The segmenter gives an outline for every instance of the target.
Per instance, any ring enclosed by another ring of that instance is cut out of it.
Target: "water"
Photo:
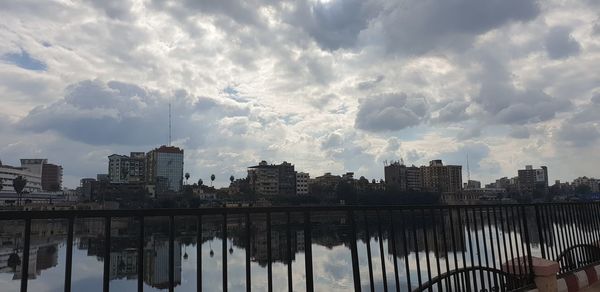
[[[369,213],[365,220],[361,212],[356,218],[357,246],[361,283],[364,290],[370,290],[370,281],[367,245],[370,246],[373,283],[377,291],[383,291],[382,248],[388,288],[395,290],[394,265],[394,243],[400,287],[418,287],[419,279],[423,283],[441,273],[466,266],[485,266],[499,268],[503,262],[524,252],[522,235],[524,226],[514,225],[509,213],[504,218],[493,212],[488,220],[488,212],[470,213],[469,218],[442,212],[433,214],[412,212],[393,213],[395,234],[393,243],[390,237],[391,221],[387,212],[380,216],[382,224],[378,226],[376,213]],[[353,291],[351,247],[352,229],[344,213],[313,213],[311,219],[314,286],[316,291]],[[33,220],[32,225],[31,247],[29,270],[29,291],[63,291],[65,267],[67,220]],[[293,253],[288,253],[287,216],[275,212],[272,216],[271,242],[273,291],[286,291],[288,286],[288,265],[291,259],[293,287],[295,291],[305,291],[305,253],[303,216],[292,212],[289,245]],[[104,252],[105,247],[103,219],[76,219],[73,252],[72,290],[89,292],[102,291]],[[111,291],[134,291],[137,286],[137,238],[138,222],[128,218],[112,219],[110,283]],[[144,291],[163,291],[168,288],[169,218],[152,217],[145,220],[144,275]],[[196,245],[196,219],[192,217],[175,217],[175,291],[196,291],[196,264],[198,257]],[[201,252],[203,287],[205,291],[220,291],[222,283],[223,221],[222,216],[203,216]],[[5,221],[0,224],[0,291],[19,291],[21,270],[23,221]],[[226,244],[229,291],[246,291],[246,237],[245,216],[228,215]],[[250,247],[251,283],[253,291],[266,291],[268,283],[267,271],[268,264],[266,215],[251,215]],[[541,255],[534,226],[529,232],[533,256]],[[555,234],[565,229],[566,225],[551,223]],[[404,227],[406,231],[403,237],[400,231]],[[381,225],[381,240],[378,232]],[[527,219],[533,224],[535,219]]]

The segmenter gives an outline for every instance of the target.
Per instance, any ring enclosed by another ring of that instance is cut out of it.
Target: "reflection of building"
[[[110,280],[125,278],[130,279],[137,279],[137,250],[133,248],[129,248],[121,251],[116,252],[114,251],[110,253]]]
[[[248,170],[248,182],[252,190],[259,194],[270,196],[279,195],[291,196],[296,194],[296,173],[293,165],[284,161],[282,164],[276,165],[270,165],[265,161],[261,161],[258,165],[249,167]]]
[[[169,243],[167,239],[158,239],[153,236],[144,249],[144,282],[153,287],[159,289],[165,289],[169,288]],[[175,276],[174,280],[175,286],[181,284],[181,243],[177,240],[175,240],[174,257],[174,272]]]

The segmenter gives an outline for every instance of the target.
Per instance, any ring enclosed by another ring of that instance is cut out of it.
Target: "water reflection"
[[[500,267],[502,261],[522,254],[522,236],[525,226],[521,225],[512,212],[444,212],[430,213],[409,211],[401,213],[359,214],[356,221],[356,233],[361,283],[364,289],[369,289],[372,279],[377,291],[383,287],[383,267],[386,271],[388,288],[395,289],[394,258],[400,275],[399,283],[403,289],[409,286],[413,288],[430,278],[458,267],[476,265]],[[270,254],[268,247],[269,241],[265,215],[252,215],[249,231],[246,227],[246,217],[229,215],[226,223],[227,237],[223,243],[223,218],[219,216],[203,216],[201,241],[203,288],[207,291],[220,291],[222,282],[222,259],[224,250],[228,257],[228,286],[230,291],[245,291],[246,244],[249,244],[252,289],[266,290],[268,264],[272,263],[274,291],[287,290],[288,266],[292,266],[292,285],[295,290],[304,290],[305,281],[304,266],[305,240],[302,214],[291,213],[289,228],[287,215],[273,213],[270,234]],[[139,222],[130,218],[113,219],[111,226],[110,266],[111,291],[130,291],[136,289],[138,269],[142,268],[146,292],[169,289],[169,218],[152,217],[145,220],[143,267],[137,267],[137,236]],[[313,264],[316,291],[347,291],[353,289],[351,252],[352,228],[345,213],[314,213],[311,219]],[[63,291],[65,248],[67,224],[66,220],[33,220],[32,229],[29,274],[31,291]],[[74,226],[73,291],[101,291],[103,264],[106,257],[105,248],[104,223],[102,219],[77,219]],[[196,238],[197,222],[195,217],[177,217],[175,221],[174,260],[174,281],[177,291],[196,291]],[[0,224],[0,285],[3,291],[17,291],[22,272],[23,222],[11,221]],[[534,220],[528,220],[530,241],[534,243],[533,254],[539,254],[538,239]],[[557,220],[551,222],[546,233],[561,232],[568,226]],[[578,232],[592,231],[589,225]],[[551,248],[554,243],[550,241],[545,244]],[[396,232],[390,238],[392,226]],[[366,255],[371,252],[371,262]]]

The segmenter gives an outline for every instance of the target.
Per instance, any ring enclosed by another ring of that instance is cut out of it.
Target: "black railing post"
[[[312,255],[312,248],[311,243],[312,245],[311,223],[310,212],[306,211],[304,214],[304,230],[305,252],[305,262],[306,284],[306,292],[313,292],[314,290],[313,276]]]
[[[387,276],[385,262],[385,255],[383,243],[383,238],[382,233],[381,222],[380,213],[378,209],[376,213],[377,220],[379,245],[380,249],[380,255],[382,274],[383,287],[385,292],[389,291],[388,290]]]
[[[23,255],[21,273],[21,292],[27,292],[28,280],[29,259],[30,247],[30,243],[31,223],[31,219],[27,218],[25,222],[24,239]]]
[[[65,276],[64,291],[66,292],[70,292],[71,290],[72,263],[72,256],[74,225],[74,218],[69,216],[68,221],[68,230],[66,248]]]
[[[168,269],[169,273],[169,291],[172,292],[174,291],[175,281],[174,282],[175,275],[174,268],[175,270],[174,263],[174,245],[175,229],[174,216],[172,215],[170,216],[169,217],[169,265]]]
[[[389,240],[391,240],[392,252],[394,268],[394,272],[396,291],[399,292],[400,290],[400,286],[399,275],[397,259],[397,252],[395,225],[393,213],[393,211],[389,211],[390,221],[390,231]]]
[[[251,291],[251,271],[250,260],[251,246],[250,242],[251,236],[251,221],[250,214],[248,211],[246,214],[246,223],[245,227],[246,227],[245,249],[245,255],[246,277],[246,291],[249,292]]]
[[[350,242],[352,262],[353,275],[354,287],[354,291],[361,292],[361,288],[360,275],[358,255],[357,246],[357,232],[356,225],[353,210],[348,211],[348,216],[351,227],[350,234]]]
[[[197,217],[197,221],[196,242],[196,255],[197,253],[196,266],[197,288],[197,292],[201,292],[203,283],[202,276],[202,248],[203,242],[202,215],[198,215]]]
[[[527,259],[528,271],[530,278],[528,279],[532,282],[534,277],[533,264],[531,249],[531,244],[528,227],[527,214],[524,206],[521,206],[521,212],[523,228],[523,233],[524,233],[527,252],[527,256],[526,254]]]
[[[227,254],[227,214],[225,211],[223,214],[223,228],[222,249],[222,263],[223,269],[222,273],[223,273],[222,277],[223,285],[222,290],[223,292],[227,292],[228,290],[228,275]]]
[[[104,233],[105,231],[104,261],[103,286],[103,292],[109,292],[110,280],[110,262],[111,240],[111,216],[106,216],[104,226],[105,228]]]
[[[539,236],[541,254],[542,258],[546,258],[546,248],[542,228],[544,228],[542,224],[541,223],[540,211],[537,204],[534,206],[535,210],[536,221],[536,225],[538,232],[538,238]]]
[[[138,231],[137,262],[137,280],[138,292],[143,292],[143,288],[144,282],[143,283],[144,261],[144,235],[145,237],[144,230],[144,216],[140,215],[142,216],[138,216],[139,227]]]
[[[293,252],[291,242],[291,217],[290,212],[286,212],[286,239],[287,257],[287,261],[288,261],[287,265],[288,279],[288,291],[291,292],[293,291],[292,265],[292,254]]]
[[[271,226],[271,214],[269,211],[266,215],[266,225],[267,235],[266,233],[267,239],[267,263],[268,291],[271,292],[273,291],[272,268],[272,240],[271,235],[272,237]]]

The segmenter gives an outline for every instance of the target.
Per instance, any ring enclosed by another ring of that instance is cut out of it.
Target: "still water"
[[[384,279],[382,261],[387,275],[385,281],[389,289],[395,289],[394,254],[402,289],[417,287],[419,282],[458,267],[480,265],[500,268],[501,263],[523,253],[522,237],[524,225],[511,224],[510,213],[501,214],[473,213],[471,217],[459,214],[451,215],[441,212],[434,214],[414,212],[398,214],[357,214],[355,227],[362,289],[370,289],[370,270],[376,291],[383,290]],[[351,245],[353,227],[345,213],[313,212],[311,228],[315,291],[349,291],[353,289]],[[229,215],[227,221],[227,236],[225,243],[227,258],[229,291],[246,291],[246,241],[249,235],[252,291],[266,291],[268,262],[266,215],[251,215],[250,235],[246,231],[245,216]],[[65,269],[67,220],[34,220],[32,224],[31,247],[29,269],[29,291],[49,292],[63,291]],[[303,216],[292,213],[288,232],[287,215],[273,213],[271,221],[271,260],[274,291],[286,291],[288,287],[288,263],[292,268],[292,283],[295,291],[305,291],[305,253]],[[76,219],[73,252],[72,291],[102,292],[104,252],[104,226],[102,218]],[[139,222],[129,218],[113,218],[111,226],[110,271],[110,291],[133,291],[137,289],[137,235]],[[168,288],[169,278],[169,223],[168,218],[148,217],[145,221],[143,278],[145,291],[163,291]],[[197,233],[196,217],[175,217],[175,291],[196,291]],[[222,283],[223,221],[222,216],[203,216],[201,241],[202,285],[205,291],[220,291]],[[23,240],[23,221],[5,221],[0,223],[0,292],[19,291]],[[539,244],[533,226],[529,232],[533,255],[540,256]],[[551,223],[553,233],[566,227],[557,223]],[[395,228],[395,236],[390,238],[391,228]]]

